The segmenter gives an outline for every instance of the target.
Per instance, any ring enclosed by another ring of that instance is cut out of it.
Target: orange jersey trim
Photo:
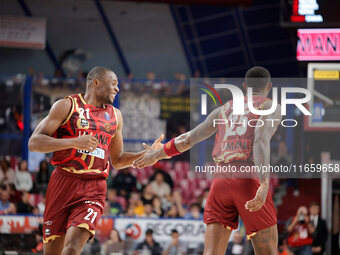
[[[95,234],[95,230],[90,230],[89,225],[86,223],[82,223],[78,225],[75,227],[83,228],[87,230],[94,236]]]
[[[49,243],[47,242],[53,241],[57,238],[61,237],[63,235],[53,235],[51,236],[50,236],[46,238],[43,239],[43,243]]]
[[[247,240],[249,240],[254,236],[258,233],[257,232],[253,232],[255,233],[252,233],[248,235],[247,236]]]
[[[72,97],[69,96],[64,99],[69,98],[71,101],[71,109],[67,117],[63,123],[62,122],[61,126],[66,124],[68,122],[72,115],[74,110],[74,101]]]

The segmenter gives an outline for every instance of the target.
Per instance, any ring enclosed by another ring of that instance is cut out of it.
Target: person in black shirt
[[[162,253],[162,249],[159,243],[155,242],[153,238],[153,230],[148,228],[145,234],[145,241],[141,243],[138,244],[134,253],[134,255],[138,255],[139,253],[139,251],[148,250],[151,254],[152,255],[161,255]]]
[[[311,233],[313,240],[312,246],[312,250],[313,254],[318,255],[319,255],[323,254],[326,248],[326,245],[328,233],[326,223],[323,219],[321,219],[319,215],[320,209],[320,205],[316,202],[312,202],[309,207],[310,219],[309,223],[311,226]]]
[[[136,177],[131,174],[128,169],[129,168],[127,168],[119,171],[118,173],[113,179],[111,188],[117,190],[117,195],[125,197],[127,200],[129,197],[131,192],[135,189],[136,185]]]

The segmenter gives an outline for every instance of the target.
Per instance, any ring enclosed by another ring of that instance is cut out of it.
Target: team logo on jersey
[[[111,125],[109,123],[105,123],[104,126],[105,131],[109,132],[111,129]]]
[[[45,231],[45,236],[47,236],[51,234],[50,232],[50,228],[46,228]]]
[[[106,111],[104,114],[105,115],[105,119],[108,121],[110,121],[111,117],[110,116]]]
[[[87,129],[89,128],[89,123],[87,119],[83,118],[77,120],[77,124],[78,128],[82,128]]]

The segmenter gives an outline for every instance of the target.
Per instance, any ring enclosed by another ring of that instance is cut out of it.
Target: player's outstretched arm
[[[117,118],[117,122],[118,124],[116,132],[112,140],[111,139],[110,152],[110,157],[112,166],[116,169],[122,169],[128,167],[132,165],[134,161],[146,152],[146,150],[144,150],[140,152],[125,152],[124,149],[122,130],[123,130],[123,118],[121,113],[120,110],[116,109]],[[164,137],[163,133],[154,143],[152,146],[154,148],[160,147],[161,141]]]
[[[263,115],[259,118],[257,126],[255,129],[254,134],[253,156],[255,165],[259,169],[258,176],[261,184],[254,199],[246,202],[245,207],[250,211],[256,211],[260,209],[265,203],[269,187],[269,177],[270,179],[269,171],[261,171],[269,168],[270,160],[270,141],[277,128],[281,121],[281,108],[279,104],[274,113],[266,116]],[[271,102],[267,102],[264,106],[265,110],[271,108]]]
[[[28,146],[30,151],[37,152],[47,153],[66,149],[73,148],[92,151],[96,149],[98,143],[96,139],[90,135],[85,135],[80,137],[74,138],[56,138],[52,137],[53,134],[66,119],[70,112],[72,104],[70,99],[62,99],[53,104],[47,117],[44,118],[38,125],[32,135],[29,141]]]
[[[162,147],[158,149],[150,149],[143,155],[135,161],[133,166],[139,168],[146,167],[154,164],[158,161],[162,159],[169,158],[172,156],[179,154],[188,150],[198,143],[206,139],[212,135],[216,132],[217,128],[214,124],[214,120],[218,118],[222,107],[219,107],[209,114],[207,118],[201,123],[196,127],[190,131],[184,133],[170,141]],[[171,151],[176,153],[171,155]]]

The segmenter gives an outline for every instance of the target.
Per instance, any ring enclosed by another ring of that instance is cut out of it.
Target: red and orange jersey
[[[224,124],[217,124],[217,130],[212,156],[216,164],[223,163],[227,164],[234,162],[253,162],[253,152],[252,154],[253,147],[255,126],[259,116],[249,111],[247,97],[244,97],[244,103],[245,111],[243,115],[233,115],[233,101],[231,100],[224,105],[219,116],[219,122]],[[262,109],[266,101],[271,100],[266,97],[258,95],[254,95],[253,98],[253,106],[257,109]]]
[[[104,105],[100,108],[87,104],[82,95],[81,94],[77,94],[66,97],[71,100],[72,106],[68,117],[56,131],[52,136],[56,138],[73,138],[88,134],[92,134],[97,139],[99,144],[96,149],[92,152],[84,150],[78,150],[74,148],[53,152],[52,162],[55,166],[71,173],[86,175],[94,175],[106,177],[108,176],[110,148],[110,143],[112,138],[115,134],[117,127],[117,122],[116,111],[114,107],[110,105]]]

